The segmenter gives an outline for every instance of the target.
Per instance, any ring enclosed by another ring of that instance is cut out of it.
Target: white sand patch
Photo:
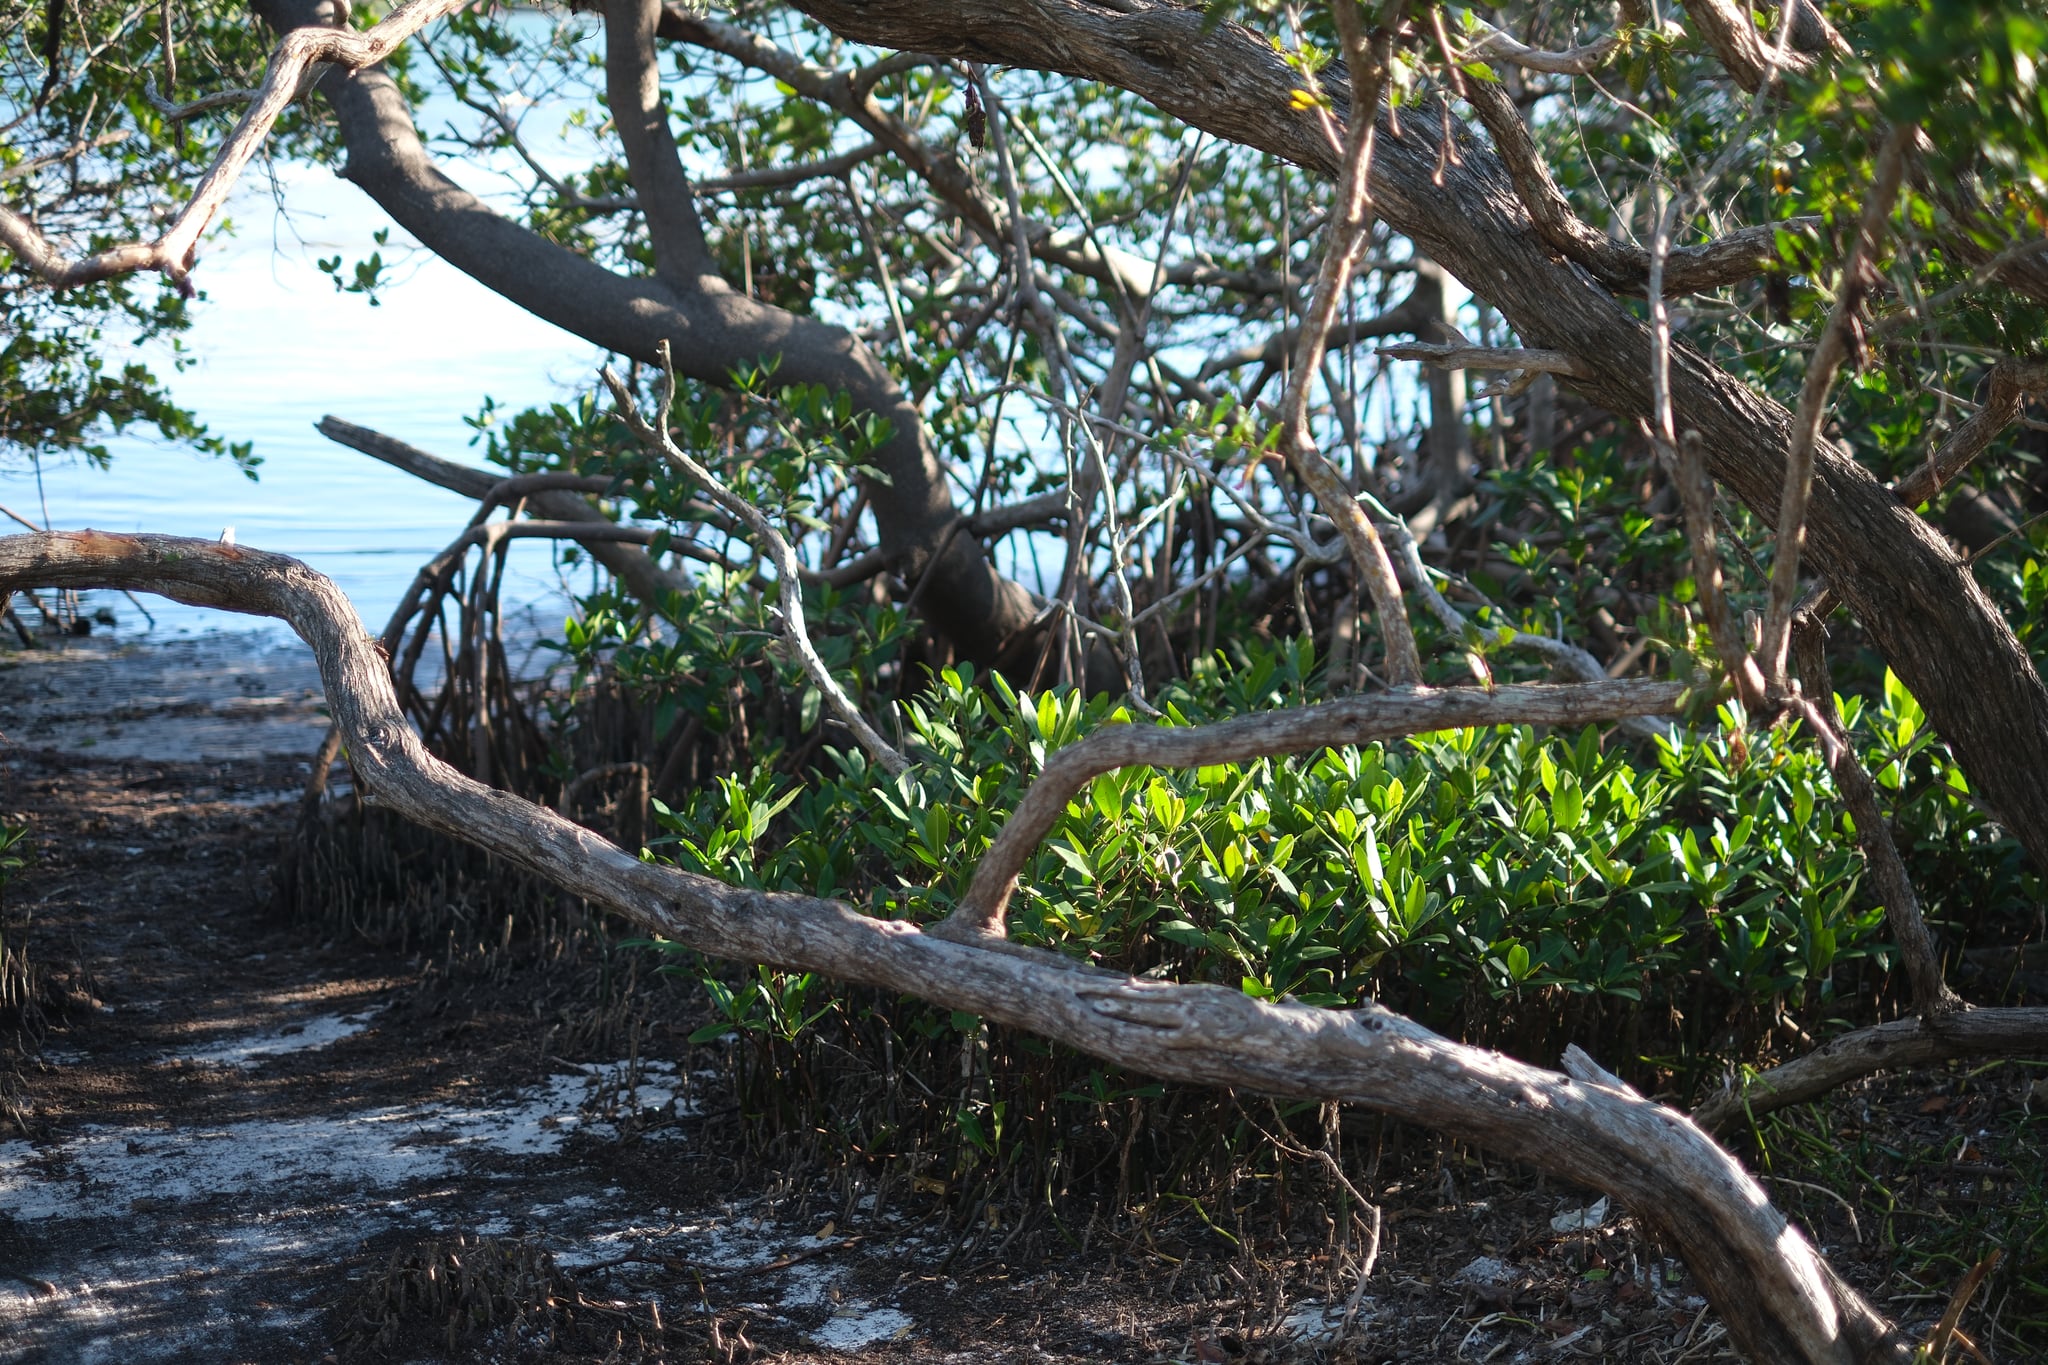
[[[852,1352],[881,1341],[899,1340],[915,1328],[915,1320],[897,1308],[848,1294],[852,1272],[865,1248],[835,1245],[838,1234],[798,1233],[757,1206],[731,1209],[724,1218],[687,1222],[641,1219],[586,1233],[572,1250],[556,1252],[557,1263],[571,1272],[620,1263],[624,1259],[676,1260],[705,1268],[729,1292],[740,1296],[736,1305],[770,1315],[801,1332],[823,1349]],[[551,1222],[560,1205],[534,1205],[533,1218]],[[695,1300],[682,1298],[663,1306],[667,1312],[691,1312]],[[908,1238],[898,1250],[916,1241]]]
[[[249,1070],[270,1057],[326,1047],[364,1031],[375,1011],[364,1011],[346,1015],[327,1015],[285,1024],[273,1030],[233,1038],[184,1054],[181,1059],[191,1063],[220,1065]]]
[[[523,1090],[499,1104],[390,1106],[299,1118],[249,1120],[212,1129],[89,1128],[43,1151],[19,1140],[0,1144],[0,1210],[21,1221],[120,1217],[170,1204],[230,1196],[295,1201],[347,1191],[383,1191],[454,1174],[460,1156],[474,1151],[512,1156],[553,1155],[579,1129],[607,1136],[614,1126],[586,1120],[586,1106],[598,1105],[613,1113],[671,1105],[679,1096],[672,1066],[641,1062],[638,1085],[628,1085],[628,1063],[591,1064]],[[210,1051],[229,1064],[258,1045],[244,1038]]]
[[[917,1324],[898,1308],[855,1295],[852,1275],[867,1247],[843,1243],[828,1224],[792,1227],[763,1203],[727,1206],[722,1216],[676,1215],[584,1171],[511,1160],[555,1155],[579,1131],[601,1138],[628,1116],[662,1110],[688,1114],[687,1079],[662,1062],[581,1065],[500,1099],[370,1107],[305,1117],[255,1119],[204,1129],[96,1126],[42,1149],[20,1141],[0,1143],[0,1216],[39,1248],[0,1282],[0,1320],[20,1333],[0,1332],[0,1365],[40,1359],[148,1363],[263,1355],[231,1343],[320,1340],[319,1305],[306,1302],[298,1277],[306,1268],[346,1261],[370,1238],[400,1230],[427,1236],[466,1228],[489,1236],[532,1236],[564,1269],[628,1282],[642,1258],[682,1260],[717,1275],[725,1290],[832,1352],[851,1352],[908,1335]],[[221,1041],[207,1055],[232,1066],[280,1040],[275,1032]],[[352,1016],[334,1015],[284,1040],[337,1038]],[[697,1312],[694,1291],[661,1290],[665,1313]]]
[[[1326,1341],[1334,1338],[1343,1327],[1347,1306],[1345,1302],[1327,1303],[1317,1300],[1307,1300],[1297,1305],[1284,1316],[1279,1325],[1281,1331],[1291,1337],[1306,1341]],[[1361,1300],[1351,1324],[1354,1330],[1372,1321],[1376,1306],[1374,1300],[1368,1297]]]
[[[899,1310],[887,1307],[876,1307],[856,1300],[843,1303],[823,1325],[808,1334],[817,1344],[831,1350],[846,1352],[856,1351],[880,1341],[900,1339],[914,1327],[914,1320]]]

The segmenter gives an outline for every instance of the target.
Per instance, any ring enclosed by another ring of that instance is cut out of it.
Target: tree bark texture
[[[714,955],[787,967],[896,990],[1052,1038],[1088,1053],[1166,1079],[1353,1104],[1443,1130],[1613,1196],[1685,1258],[1739,1346],[1758,1362],[1907,1362],[1912,1349],[1825,1261],[1740,1164],[1683,1115],[1647,1100],[1581,1056],[1567,1056],[1568,1076],[1450,1041],[1375,1003],[1351,1011],[1257,1001],[1231,988],[1139,980],[1002,940],[946,939],[906,922],[874,919],[837,900],[745,890],[637,858],[555,813],[467,778],[433,757],[399,711],[387,667],[347,598],[325,577],[282,555],[199,540],[83,531],[0,538],[0,592],[40,587],[123,588],[286,621],[315,651],[334,718],[370,800],[432,829],[469,841],[654,933]]]

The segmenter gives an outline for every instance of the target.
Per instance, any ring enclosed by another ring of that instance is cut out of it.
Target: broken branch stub
[[[1856,1365],[1910,1360],[1911,1346],[1824,1261],[1740,1164],[1682,1115],[1599,1079],[1580,1080],[1447,1040],[1374,1003],[1349,1011],[1255,1000],[1230,988],[1136,980],[1021,945],[950,941],[905,922],[874,919],[837,900],[742,889],[637,858],[550,811],[467,778],[431,755],[400,713],[387,668],[353,607],[329,579],[284,556],[196,539],[83,532],[0,538],[0,592],[35,587],[116,588],[159,593],[188,604],[274,617],[286,621],[314,650],[336,722],[371,798],[402,816],[485,849],[652,932],[718,956],[814,972],[903,992],[1035,1033],[1163,1079],[1355,1104],[1493,1147],[1618,1199],[1688,1262],[1740,1348],[1758,1360]]]

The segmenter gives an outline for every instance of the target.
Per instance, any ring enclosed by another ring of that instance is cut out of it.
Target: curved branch
[[[334,442],[368,455],[436,485],[477,500],[489,499],[505,482],[499,474],[439,457],[387,435],[330,415],[316,423],[316,430]],[[653,558],[631,543],[598,541],[591,546],[591,554],[644,602],[657,605],[672,593],[687,591],[690,582],[681,574],[662,567]],[[568,487],[556,487],[533,490],[529,505],[536,514],[556,520],[609,525],[611,520]]]
[[[974,539],[952,534],[958,514],[917,409],[878,358],[845,329],[747,298],[717,277],[626,278],[503,217],[443,173],[422,145],[406,97],[381,67],[328,76],[318,87],[334,109],[349,156],[346,175],[427,248],[473,278],[537,315],[612,352],[652,363],[659,341],[672,341],[677,371],[706,383],[728,385],[734,366],[773,358],[777,383],[816,384],[849,394],[856,409],[883,418],[889,431],[869,461],[884,475],[866,485],[884,553],[898,571],[915,578],[937,562],[919,608],[968,657],[989,661],[1030,627],[1034,613],[1028,594],[998,574]],[[252,0],[272,25],[290,29],[319,10],[318,0]]]
[[[608,0],[604,7],[607,97],[613,126],[620,138],[654,253],[657,274],[684,286],[716,274],[687,177],[683,169],[663,97],[653,38],[661,10],[659,0]]]
[[[1894,483],[1893,491],[1903,504],[1915,507],[1930,499],[1962,473],[1992,440],[2017,419],[2027,398],[2048,395],[2048,360],[2004,359],[1994,366],[1989,376],[1989,394],[1983,406],[1953,432],[1947,441],[1923,465]]]
[[[1485,24],[1486,32],[1461,54],[1461,60],[1502,62],[1528,70],[1553,74],[1587,75],[1601,67],[1619,46],[1621,37],[1610,33],[1592,43],[1560,51],[1547,51],[1529,46],[1500,29]]]
[[[1000,935],[1018,875],[1083,785],[1105,772],[1137,765],[1178,768],[1234,762],[1340,745],[1359,745],[1426,732],[1510,723],[1572,725],[1676,711],[1686,690],[1684,684],[1614,680],[1600,683],[1423,690],[1357,695],[1311,707],[1245,716],[1199,727],[1179,728],[1137,724],[1108,727],[1049,756],[1040,775],[996,837],[957,909],[934,931],[967,940]]]
[[[1550,246],[1587,269],[1605,285],[1620,292],[1639,295],[1646,291],[1651,265],[1650,253],[1640,246],[1608,237],[1577,216],[1551,175],[1513,101],[1496,82],[1467,81],[1464,97],[1486,128],[1535,229]],[[1707,291],[1752,278],[1776,264],[1778,232],[1811,232],[1823,224],[1817,216],[1740,228],[1709,243],[1671,249],[1665,262],[1664,291],[1667,297]]]
[[[160,593],[185,603],[282,618],[312,647],[351,758],[372,799],[410,820],[477,845],[652,932],[714,955],[810,971],[907,993],[1030,1031],[1163,1079],[1356,1104],[1506,1151],[1531,1165],[1611,1194],[1686,1258],[1739,1345],[1757,1359],[1834,1364],[1908,1361],[1911,1348],[1867,1302],[1840,1280],[1739,1163],[1688,1120],[1581,1064],[1582,1081],[1445,1039],[1374,1003],[1349,1012],[1254,1000],[1233,989],[1132,979],[1022,946],[955,942],[818,897],[744,890],[636,858],[552,812],[469,779],[432,757],[399,712],[388,673],[351,606],[331,581],[287,557],[199,540],[86,532],[0,538],[0,589],[114,587]]]
[[[233,88],[216,91],[181,104],[165,98],[156,86],[153,77],[145,77],[143,93],[146,101],[168,122],[180,122],[212,110],[239,106],[257,100],[261,94],[260,89]]]
[[[1815,56],[1786,44],[1767,44],[1757,29],[1747,0],[1683,0],[1689,18],[1739,87],[1752,95],[1777,78],[1779,71],[1805,73],[1817,65]],[[1830,25],[1826,30],[1837,46],[1841,41]],[[1801,8],[1817,20],[1820,16],[1802,3]]]
[[[1833,1039],[1796,1060],[1734,1082],[1693,1109],[1693,1121],[1710,1132],[1722,1131],[1745,1115],[1756,1116],[1816,1098],[1848,1082],[1879,1071],[1934,1064],[1951,1060],[2048,1055],[2048,1008],[1985,1008],[1943,1014],[1927,1020],[1915,1017],[1859,1029]]]

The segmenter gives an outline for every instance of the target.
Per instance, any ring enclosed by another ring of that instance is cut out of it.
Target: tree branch
[[[716,504],[745,525],[776,565],[778,594],[784,639],[832,713],[852,732],[863,749],[893,778],[908,770],[908,760],[873,729],[818,655],[808,633],[801,593],[802,571],[790,543],[759,509],[727,488],[713,473],[676,445],[666,425],[675,394],[675,377],[664,342],[661,348],[663,383],[656,419],[650,424],[640,411],[635,394],[609,365],[600,372],[620,415],[652,455],[659,456],[701,486]]]
[[[1587,1070],[1580,1081],[1443,1039],[1377,1004],[1349,1012],[1256,1001],[1230,988],[1134,980],[1019,946],[953,942],[904,922],[873,919],[836,900],[743,890],[636,858],[552,812],[470,780],[431,756],[399,712],[388,672],[353,609],[330,581],[285,557],[204,541],[88,532],[0,538],[0,591],[40,587],[115,587],[162,593],[185,603],[283,618],[312,646],[352,760],[373,800],[418,823],[472,843],[628,919],[634,926],[715,955],[809,971],[907,993],[1024,1029],[1161,1078],[1362,1105],[1511,1153],[1520,1161],[1611,1194],[1686,1258],[1738,1345],[1756,1359],[1834,1364],[1910,1360],[1910,1345],[1859,1295],[1840,1280],[1743,1167],[1685,1118]],[[1377,700],[1427,706],[1435,698],[1410,696]]]
[[[406,98],[383,69],[328,76],[318,87],[334,109],[349,155],[346,174],[421,243],[457,268],[544,319],[613,352],[653,362],[658,341],[672,341],[678,372],[705,382],[727,386],[734,366],[759,358],[778,357],[777,383],[814,384],[851,396],[856,410],[881,416],[889,431],[870,461],[885,477],[868,483],[883,552],[897,570],[914,578],[941,559],[919,604],[927,620],[969,657],[990,661],[1030,625],[1034,612],[1027,593],[998,575],[973,539],[952,534],[957,512],[917,410],[880,361],[844,329],[748,299],[715,277],[627,279],[502,217],[439,171],[419,139]],[[275,27],[290,28],[319,9],[318,0],[252,0]]]
[[[503,475],[443,459],[397,439],[330,415],[322,418],[315,428],[330,440],[370,456],[438,486],[473,499],[486,500],[504,485]],[[632,544],[597,542],[590,545],[591,556],[620,579],[638,599],[651,605],[661,603],[671,594],[688,590],[689,580],[681,574],[661,566],[643,550]],[[537,514],[560,521],[611,524],[610,518],[568,487],[531,489],[530,505]]]
[[[2017,419],[2027,398],[2048,395],[2048,360],[2003,359],[1990,372],[1987,402],[1952,433],[1946,442],[1923,465],[1893,484],[1893,491],[1904,505],[1915,507],[1930,500],[1957,477],[2008,426]]]
[[[1307,402],[1367,229],[1371,206],[1368,184],[1376,129],[1372,121],[1360,119],[1346,129],[1341,165],[1317,282],[1301,326],[1288,387],[1281,401],[1280,448],[1346,541],[1359,579],[1369,591],[1386,650],[1386,668],[1395,687],[1414,687],[1423,684],[1421,660],[1401,592],[1383,542],[1343,478],[1310,438]],[[1383,28],[1370,49],[1358,10],[1351,0],[1338,0],[1333,10],[1349,67],[1360,84],[1353,95],[1361,107],[1376,111],[1389,40]],[[1407,5],[1397,3],[1390,20],[1396,27],[1405,16]]]
[[[1773,687],[1784,678],[1792,613],[1797,600],[1799,567],[1806,536],[1806,517],[1813,484],[1816,447],[1826,415],[1828,397],[1842,362],[1861,350],[1859,313],[1870,288],[1879,278],[1876,265],[1884,226],[1900,189],[1906,152],[1917,130],[1910,124],[1892,130],[1881,151],[1873,185],[1867,193],[1858,232],[1842,268],[1835,304],[1808,364],[1793,425],[1779,507],[1775,558],[1760,651],[1762,672]]]
[[[424,26],[463,7],[467,0],[407,0],[382,21],[363,33],[321,28],[299,28],[286,35],[275,50],[253,104],[238,123],[168,230],[153,243],[127,243],[75,260],[65,258],[28,218],[0,206],[0,244],[56,290],[153,269],[182,284],[194,264],[199,240],[282,113],[327,66],[352,71],[377,64]]]
[[[1468,80],[1463,96],[1487,130],[1535,229],[1548,244],[1580,264],[1611,289],[1637,295],[1646,289],[1651,267],[1650,253],[1642,247],[1608,237],[1577,216],[1542,160],[1522,116],[1500,84]],[[1777,236],[1780,231],[1806,233],[1821,227],[1821,218],[1806,217],[1738,229],[1712,242],[1671,249],[1665,265],[1664,287],[1667,296],[1704,292],[1754,277],[1778,261]]]
[[[1918,1015],[1927,1022],[1965,1007],[1943,979],[1941,963],[1910,878],[1899,855],[1872,779],[1841,728],[1825,653],[1825,627],[1817,620],[1809,620],[1795,640],[1804,695],[1791,698],[1791,707],[1813,730],[1843,803],[1854,821],[1856,837],[1905,965]]]
[[[1620,44],[1620,36],[1610,34],[1592,43],[1560,51],[1541,50],[1523,43],[1499,28],[1484,24],[1485,31],[1480,38],[1458,56],[1461,61],[1502,62],[1528,70],[1554,74],[1587,75],[1603,65]]]
[[[1670,713],[1686,691],[1683,684],[1614,680],[1599,683],[1450,689],[1357,695],[1311,707],[1239,717],[1205,726],[1178,728],[1136,724],[1107,727],[1053,754],[984,857],[965,896],[949,918],[931,931],[966,940],[1002,935],[1007,907],[1022,869],[1085,783],[1106,772],[1137,765],[1174,768],[1247,761],[1253,758],[1344,745],[1362,745],[1424,732],[1513,723],[1572,725]]]
[[[1737,1080],[1696,1107],[1691,1119],[1708,1132],[1721,1132],[1746,1115],[1753,1117],[1814,1099],[1850,1081],[1878,1072],[1964,1059],[2048,1055],[2048,1008],[1999,1008],[1947,1013],[1930,1020],[1917,1016],[1859,1029],[1840,1035],[1794,1061]]]
[[[613,127],[620,137],[654,253],[657,274],[686,288],[707,277],[718,277],[669,123],[653,39],[661,11],[660,0],[608,0],[605,6],[606,86]]]
[[[1794,47],[1789,41],[1766,45],[1752,17],[1751,6],[1743,0],[1684,0],[1685,8],[1695,28],[1715,52],[1722,65],[1742,90],[1754,94],[1777,80],[1780,72],[1806,73],[1817,65],[1817,56]],[[1802,2],[1797,7],[1808,14],[1810,22],[1817,21],[1829,49],[1844,52],[1846,46],[1825,19]],[[1782,37],[1790,40],[1796,34],[1789,29]]]
[[[1465,344],[1416,342],[1378,348],[1377,354],[1397,359],[1416,361],[1441,368],[1519,371],[1531,373],[1546,373],[1577,378],[1589,378],[1593,372],[1587,363],[1564,352],[1531,348],[1488,347]]]

